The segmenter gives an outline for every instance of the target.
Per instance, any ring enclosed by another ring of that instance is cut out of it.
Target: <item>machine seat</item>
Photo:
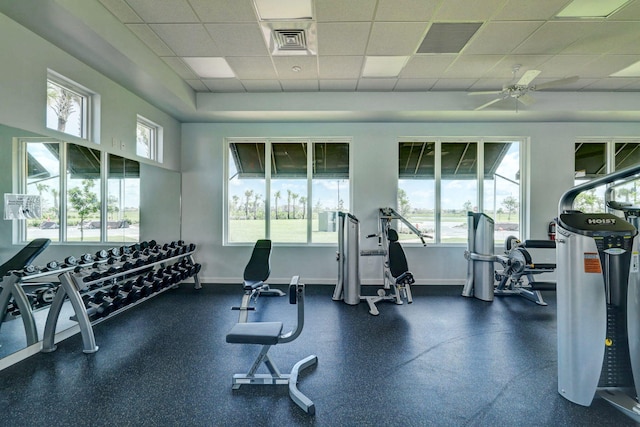
[[[237,323],[226,336],[226,342],[229,343],[250,344],[273,345],[277,344],[278,340],[283,328],[283,322],[247,322],[245,323]]]

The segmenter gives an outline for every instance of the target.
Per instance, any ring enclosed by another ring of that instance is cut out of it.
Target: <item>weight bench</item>
[[[291,342],[299,336],[304,326],[304,284],[299,283],[299,276],[293,276],[289,286],[289,299],[291,304],[297,304],[297,324],[294,330],[282,334],[283,322],[238,322],[226,336],[226,343],[243,344],[257,344],[262,345],[262,349],[247,374],[234,374],[232,388],[235,390],[246,384],[275,385],[288,385],[290,398],[307,413],[314,415],[315,411],[314,403],[297,389],[297,383],[299,372],[317,363],[317,356],[313,355],[306,357],[295,364],[290,374],[282,374],[268,354],[269,349],[274,345]],[[260,374],[256,373],[263,362],[270,374]]]
[[[255,306],[250,305],[253,299],[254,305],[260,295],[271,296],[285,296],[284,292],[277,289],[272,289],[265,282],[268,278],[270,274],[270,257],[272,245],[270,240],[266,239],[262,239],[257,241],[254,247],[249,261],[245,268],[243,276],[243,286],[244,294],[242,300],[241,305],[232,307],[232,310],[240,310],[238,322],[247,322],[248,318],[248,312],[257,310]]]
[[[407,303],[412,303],[412,295],[410,287],[415,281],[411,272],[409,271],[405,253],[399,242],[399,238],[396,230],[390,228],[387,231],[387,237],[389,242],[387,256],[384,267],[384,288],[377,291],[378,296],[366,296],[361,298],[366,300],[369,306],[369,313],[378,316],[379,312],[375,304],[382,301],[393,301],[399,305],[403,304],[403,298],[407,300]],[[393,290],[388,295],[387,290]]]
[[[537,248],[556,249],[555,241],[549,240],[527,240],[523,242],[510,235],[506,240],[505,244],[506,256],[498,256],[497,261],[503,265],[503,271],[496,271],[496,278],[499,282],[494,291],[495,294],[503,296],[518,295],[530,300],[540,305],[547,305],[542,296],[541,291],[556,289],[556,283],[536,281],[534,276],[540,274],[554,272],[556,268],[556,263],[533,263],[532,258],[527,249]],[[525,284],[523,278],[527,279]]]

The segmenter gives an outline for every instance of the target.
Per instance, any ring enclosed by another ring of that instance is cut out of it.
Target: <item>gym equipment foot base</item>
[[[307,413],[311,415],[315,414],[315,404],[297,388],[298,374],[303,370],[316,364],[318,360],[316,355],[312,355],[301,360],[294,365],[290,374],[282,374],[278,375],[270,374],[236,374],[233,376],[232,389],[237,390],[243,385],[288,385],[290,398],[302,409]]]
[[[640,423],[640,403],[627,394],[619,390],[611,389],[602,389],[597,391],[597,395],[605,400],[627,416],[633,419],[636,423]]]

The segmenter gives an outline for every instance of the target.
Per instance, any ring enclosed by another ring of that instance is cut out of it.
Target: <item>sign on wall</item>
[[[23,219],[32,219],[41,218],[41,197],[37,195],[17,194],[4,194],[4,220]]]

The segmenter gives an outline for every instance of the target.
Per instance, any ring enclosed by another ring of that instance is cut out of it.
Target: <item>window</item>
[[[228,141],[227,224],[227,243],[251,243],[262,238],[269,238],[275,242],[288,243],[337,243],[337,210],[349,210],[349,143],[344,141],[313,139],[274,139],[248,140],[232,139]]]
[[[89,139],[90,133],[90,119],[92,95],[89,91],[61,76],[49,71],[47,81],[47,105],[46,124],[47,128],[53,129],[83,139]]]
[[[114,155],[108,155],[107,216],[107,241],[126,242],[139,242],[139,217],[140,195],[140,166],[138,162]]]
[[[60,215],[60,166],[59,153],[61,144],[56,141],[34,139],[22,142],[26,156],[25,163],[25,181],[26,187],[23,191],[27,194],[40,196],[42,209],[42,219],[31,219],[26,221],[26,227],[25,240],[29,241],[38,238],[47,238],[53,241],[59,241]]]
[[[35,238],[47,238],[57,242],[114,242],[139,241],[139,166],[138,162],[107,154],[94,149],[57,140],[37,138],[25,138],[20,141],[20,176],[19,191],[40,196],[42,205],[42,218],[23,221],[20,233],[20,241],[29,241]],[[103,158],[107,160],[107,167],[103,167]],[[105,180],[107,185],[103,188]]]
[[[495,220],[495,241],[501,243],[509,235],[519,235],[521,222],[520,150],[521,141],[488,139],[460,140],[434,139],[430,141],[413,140],[399,142],[398,212],[430,237],[424,240],[428,243],[462,243],[467,241],[467,211],[484,212]],[[419,242],[418,237],[398,222],[399,237],[405,242]]]
[[[575,177],[574,184],[578,185],[603,176],[609,173],[636,165],[640,162],[640,140],[634,139],[587,139],[575,143]],[[606,186],[601,186],[578,194],[574,201],[574,208],[586,212],[605,212],[605,198]],[[640,184],[637,180],[615,186],[615,199],[635,204],[640,198],[636,193],[636,187]]]
[[[138,115],[137,124],[136,147],[136,154],[139,156],[156,161],[160,161],[160,144],[162,132],[162,128],[154,123]]]

